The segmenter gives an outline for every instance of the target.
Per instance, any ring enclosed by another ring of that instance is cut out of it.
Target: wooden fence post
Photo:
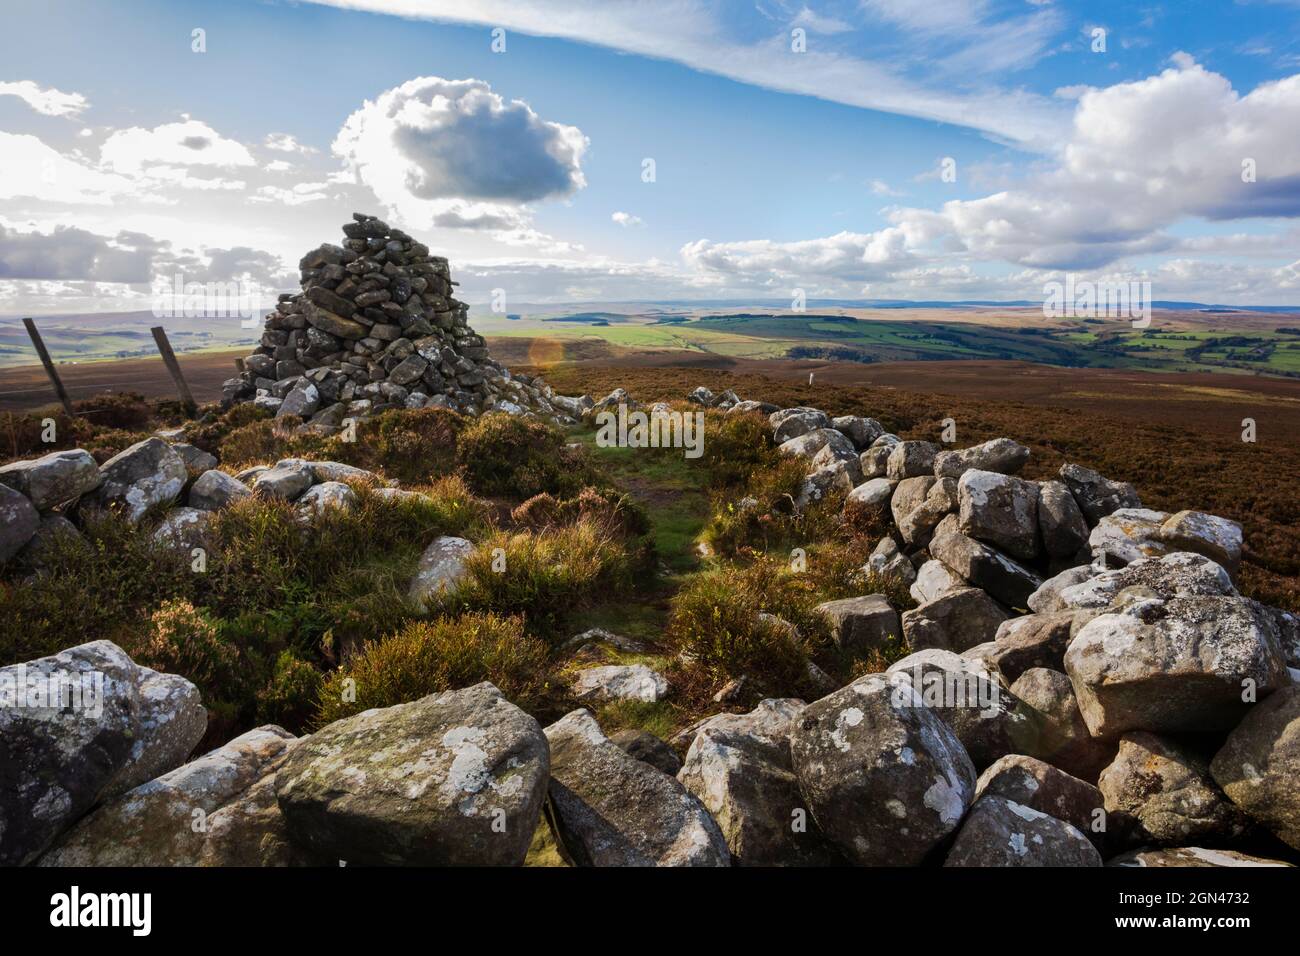
[[[70,418],[74,415],[72,404],[32,318],[28,317],[23,319],[24,324],[43,365],[46,372],[65,411]]]
[[[159,326],[151,329],[154,338],[166,367],[174,381],[183,404],[189,409],[193,409],[197,407],[189,388],[183,376],[178,362],[170,345],[163,327]]]

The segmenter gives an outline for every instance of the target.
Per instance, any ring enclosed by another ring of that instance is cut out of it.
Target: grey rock
[[[961,588],[947,593],[914,609],[904,612],[901,623],[908,646],[914,650],[937,648],[959,653],[993,639],[1001,624],[1007,620],[1006,612],[982,590],[975,588]]]
[[[1061,466],[1059,476],[1074,496],[1089,525],[1094,525],[1104,517],[1121,508],[1140,508],[1140,501],[1132,484],[1113,481],[1102,476],[1097,472],[1075,464],[1067,463]]]
[[[353,510],[357,505],[359,500],[355,491],[345,483],[334,481],[324,481],[311,487],[297,499],[297,505],[300,512],[312,516],[318,516],[333,508],[347,512]]]
[[[325,726],[295,748],[277,774],[276,797],[292,840],[322,858],[366,865],[521,865],[531,840],[546,789],[549,765],[547,741],[536,721],[502,697],[498,689],[486,681],[468,688],[435,694],[410,703],[366,711]]]
[[[890,605],[884,595],[872,594],[858,597],[825,602],[816,606],[816,610],[830,621],[834,638],[840,647],[852,653],[864,654],[874,649],[883,649],[891,643],[901,639],[902,632],[898,615]]]
[[[1050,557],[1060,559],[1072,559],[1087,547],[1089,535],[1088,525],[1074,497],[1064,483],[1059,481],[1044,481],[1039,483],[1038,508],[1038,525],[1045,551]]]
[[[1029,596],[1041,586],[1042,580],[1037,574],[986,544],[958,532],[935,535],[929,546],[930,553],[967,582],[986,591],[1003,604],[1013,608],[1025,607]]]
[[[293,501],[300,497],[314,482],[313,474],[309,463],[298,459],[286,459],[256,476],[252,486],[253,494],[259,497],[289,501]]]
[[[1038,556],[1038,487],[1036,483],[993,472],[973,469],[964,472],[958,481],[957,489],[960,512],[960,529],[963,534],[992,545],[999,550],[1023,561],[1031,561]]]
[[[897,480],[925,475],[933,477],[935,458],[941,448],[934,443],[923,441],[902,441],[892,445],[887,464],[887,477]]]
[[[1213,778],[1235,804],[1293,848],[1300,849],[1300,742],[1300,685],[1293,684],[1278,691],[1260,703],[1254,705],[1229,735],[1209,766]]]
[[[663,676],[644,664],[612,665],[584,668],[574,674],[571,684],[571,689],[576,700],[583,702],[603,702],[626,700],[654,703],[664,699],[669,691],[669,684]]]
[[[997,629],[994,639],[996,646],[989,658],[997,667],[1006,680],[1014,682],[1024,671],[1034,668],[1046,668],[1058,671],[1063,670],[1065,653],[1075,629],[1092,618],[1088,613],[1068,610],[1042,614],[1033,614],[1005,620]]]
[[[1105,802],[1101,791],[1095,786],[1043,761],[1024,755],[1007,755],[988,767],[979,777],[976,788],[976,800],[987,794],[1000,797],[1049,815],[1067,823],[1088,837],[1099,849],[1106,831]]]
[[[1032,668],[1023,672],[1011,686],[1012,693],[1040,714],[1042,734],[1030,748],[1036,756],[1077,778],[1095,783],[1101,771],[1113,760],[1116,750],[1115,743],[1092,737],[1080,711],[1068,676],[1062,672],[1044,668]]]
[[[252,490],[241,481],[220,471],[213,469],[203,473],[191,486],[187,498],[188,507],[209,511],[216,511],[226,507],[236,501],[251,496]]]
[[[1100,854],[1084,834],[1070,824],[1040,811],[997,796],[987,795],[978,800],[964,822],[944,863],[948,867],[1100,867],[1103,863]]]
[[[1178,848],[1133,850],[1107,860],[1106,866],[1146,868],[1178,867],[1290,867],[1294,864],[1255,856],[1228,849],[1210,849],[1198,847],[1182,847]]]
[[[817,429],[827,429],[830,425],[830,419],[825,413],[818,410],[804,407],[796,407],[773,412],[769,417],[769,424],[773,430],[773,440],[777,445]]]
[[[439,536],[422,553],[417,572],[408,589],[408,599],[417,605],[425,603],[444,591],[454,590],[466,573],[465,562],[475,549],[473,543],[465,539],[452,536]]]
[[[606,738],[589,712],[578,709],[545,729],[551,755],[551,775],[546,814],[562,856],[574,866],[728,866],[730,853],[719,827],[700,802],[674,778],[631,756]]]
[[[967,582],[940,561],[932,559],[927,561],[918,569],[915,582],[910,586],[910,594],[918,604],[925,604],[954,591],[969,587]]]
[[[1122,508],[1102,518],[1090,533],[1088,545],[1095,560],[1111,567],[1119,567],[1145,557],[1158,557],[1174,551],[1173,547],[1160,539],[1159,535],[1163,522],[1169,517],[1166,513],[1140,508]]]
[[[1240,567],[1243,544],[1242,528],[1239,522],[1202,512],[1184,510],[1168,516],[1155,533],[1156,538],[1175,550],[1196,552],[1206,556],[1225,568],[1230,575],[1235,578]]]
[[[118,510],[132,523],[138,522],[151,507],[176,500],[188,479],[188,473],[183,460],[165,441],[152,437],[129,447],[100,466],[101,484],[88,498],[98,506]]]
[[[609,740],[635,759],[642,761],[670,776],[675,776],[682,767],[682,761],[668,744],[655,735],[643,730],[627,729],[610,735]]]
[[[840,416],[831,420],[831,427],[842,433],[851,440],[855,448],[860,451],[869,448],[876,439],[885,432],[884,427],[875,419],[859,416]]]
[[[851,441],[839,432],[829,428],[816,428],[789,439],[778,446],[777,451],[783,456],[796,456],[811,459],[825,447],[829,445],[840,455],[852,456],[854,453]]]
[[[997,438],[966,449],[941,451],[935,457],[934,472],[937,477],[959,478],[967,471],[973,469],[1010,475],[1018,473],[1029,459],[1030,451],[1027,447],[1007,438]]]
[[[98,465],[89,452],[80,449],[53,452],[36,459],[14,462],[0,467],[0,485],[5,485],[27,497],[35,508],[44,511],[93,491],[97,488],[102,480]]]
[[[40,527],[40,514],[26,496],[6,485],[0,485],[0,562],[8,561],[19,553],[36,535]]]
[[[207,547],[209,542],[210,523],[213,517],[213,512],[187,507],[178,507],[170,510],[153,532],[153,540],[165,548],[187,554],[194,549]]]

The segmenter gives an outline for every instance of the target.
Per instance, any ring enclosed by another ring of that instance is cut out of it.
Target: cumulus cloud
[[[580,165],[589,141],[577,128],[541,119],[524,101],[504,99],[483,81],[419,77],[387,91],[349,116],[333,143],[333,151],[396,217],[414,226],[459,224],[463,227],[500,228],[505,221],[521,224],[520,208],[530,202],[567,196],[586,185]]]
[[[325,182],[298,183],[290,188],[267,186],[259,187],[249,199],[253,202],[277,203],[293,206],[324,200],[328,198],[326,191],[330,185]]]
[[[642,224],[642,219],[639,217],[624,211],[615,211],[611,216],[612,221],[617,224],[624,227],[630,227],[637,226]]]
[[[116,198],[130,194],[136,190],[136,184],[128,177],[100,170],[77,158],[65,156],[47,145],[34,135],[0,132],[0,199],[27,198],[65,204],[108,205]]]
[[[31,80],[0,82],[0,96],[11,95],[21,99],[36,112],[46,115],[60,117],[76,117],[89,106],[87,99],[79,93],[67,93],[54,88],[43,88]]]
[[[277,151],[294,153],[309,154],[317,152],[314,148],[301,144],[291,134],[283,133],[269,133],[265,139],[264,144],[266,148]]]
[[[165,124],[149,129],[134,127],[113,132],[100,148],[101,163],[115,172],[130,175],[154,175],[158,169],[194,166],[223,167],[246,167],[256,165],[253,156],[243,144],[222,136],[204,122],[188,118],[183,121]]]

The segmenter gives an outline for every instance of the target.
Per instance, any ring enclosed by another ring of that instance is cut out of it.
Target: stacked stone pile
[[[391,408],[448,407],[471,415],[494,409],[514,414],[534,413],[550,417],[566,416],[565,410],[552,404],[553,392],[542,379],[514,375],[490,358],[485,341],[468,326],[468,305],[456,299],[447,258],[431,255],[428,247],[373,216],[359,213],[343,226],[345,238],[341,245],[325,244],[307,253],[299,263],[302,292],[281,295],[275,311],[267,315],[259,346],[246,360],[239,376],[223,383],[224,403],[252,401],[281,415],[302,418],[312,430],[330,433],[346,418],[361,418]]]

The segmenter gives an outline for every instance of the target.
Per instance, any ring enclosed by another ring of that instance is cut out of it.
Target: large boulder
[[[977,588],[963,588],[945,594],[903,614],[901,622],[907,645],[914,650],[937,648],[959,653],[993,639],[1007,618],[1006,612],[983,591]]]
[[[1198,843],[1220,844],[1240,837],[1247,828],[1247,817],[1228,800],[1210,778],[1208,764],[1188,747],[1142,730],[1122,735],[1116,759],[1100,774],[1099,787],[1103,795],[1114,845],[1184,845]]]
[[[986,795],[978,800],[964,822],[944,863],[945,867],[1086,867],[1103,865],[1101,856],[1083,832],[1056,817],[998,796]]]
[[[1106,827],[1103,796],[1097,787],[1041,760],[1023,755],[1007,755],[985,769],[977,781],[977,800],[986,795],[996,796],[1050,815],[1069,824],[1088,836],[1096,846],[1102,843]]]
[[[831,420],[825,413],[815,409],[803,407],[795,407],[774,412],[769,417],[769,424],[773,430],[773,440],[778,445],[814,430],[828,428]]]
[[[1037,574],[986,544],[961,533],[936,533],[929,546],[930,554],[972,585],[981,588],[1003,604],[1013,608],[1025,608],[1028,598],[1042,585],[1042,580]]]
[[[162,439],[151,437],[127,448],[100,466],[101,484],[87,499],[99,506],[119,510],[131,523],[138,522],[151,507],[176,500],[188,479],[188,472],[182,458]]]
[[[1004,620],[997,628],[994,640],[996,645],[989,657],[1006,680],[1013,682],[1025,671],[1034,668],[1048,668],[1058,671],[1063,670],[1064,654],[1075,631],[1092,616],[1090,612],[1069,610],[1060,612],[1027,615]]]
[[[792,766],[789,741],[791,725],[805,706],[801,700],[762,700],[750,714],[722,714],[707,721],[696,734],[677,778],[713,814],[726,840],[735,866],[824,865],[836,863],[840,857],[808,815]]]
[[[1088,544],[1094,561],[1108,567],[1120,567],[1145,557],[1158,557],[1172,552],[1174,548],[1159,538],[1160,527],[1169,516],[1164,512],[1141,508],[1121,508],[1102,518],[1090,532]]]
[[[1150,599],[1130,605],[1121,612],[1100,614],[1078,631],[1065,654],[1065,667],[1092,735],[1115,736],[1131,729],[1161,732],[1225,731],[1236,724],[1251,706],[1242,700],[1248,691],[1262,697],[1291,683],[1270,619],[1261,606],[1239,597],[1181,597],[1168,600]]]
[[[210,524],[213,517],[213,512],[187,507],[178,507],[170,510],[153,532],[152,539],[164,548],[188,554],[194,549],[206,547],[209,542]]]
[[[1037,520],[1044,549],[1051,558],[1063,561],[1073,559],[1087,548],[1090,529],[1074,497],[1064,483],[1059,481],[1044,481],[1039,483]]]
[[[916,581],[916,572],[912,563],[898,548],[897,544],[892,537],[884,536],[876,545],[862,569],[869,579],[878,582],[882,586],[901,589],[910,587]]]
[[[932,559],[923,563],[917,571],[915,580],[909,589],[911,596],[919,604],[924,604],[937,599],[948,593],[969,587],[968,583],[939,560]]]
[[[887,462],[887,477],[897,480],[925,475],[933,477],[935,459],[940,450],[940,446],[927,441],[902,441],[892,445]]]
[[[420,606],[445,591],[454,590],[466,574],[465,563],[475,549],[474,544],[466,539],[452,536],[439,536],[422,553],[416,574],[408,588],[408,600]]]
[[[1011,686],[1011,693],[1037,712],[1042,733],[1031,748],[1036,756],[1075,777],[1091,783],[1097,780],[1101,771],[1112,762],[1116,751],[1115,743],[1092,737],[1080,711],[1068,676],[1060,671],[1036,667],[1024,671]]]
[[[300,459],[286,459],[279,462],[273,467],[260,472],[253,480],[252,489],[254,495],[274,500],[293,501],[300,497],[315,481],[311,463]]]
[[[1300,850],[1300,685],[1293,685],[1278,691],[1261,703],[1255,705],[1232,731],[1210,764],[1212,777],[1234,803],[1292,847]]]
[[[216,469],[211,469],[200,475],[191,486],[188,493],[187,504],[192,508],[209,511],[217,511],[251,495],[251,489],[241,481]]]
[[[577,709],[545,729],[551,755],[551,775],[546,814],[562,856],[573,866],[728,866],[731,858],[723,834],[704,806],[674,778],[631,756],[606,738],[589,712]]]
[[[1140,508],[1140,501],[1134,488],[1130,483],[1116,482],[1103,477],[1097,472],[1075,464],[1067,463],[1060,466],[1059,475],[1074,496],[1089,525],[1094,525],[1104,517],[1121,508]]]
[[[1014,696],[1001,682],[997,674],[983,661],[957,655],[948,650],[930,649],[913,653],[892,664],[885,673],[892,683],[905,685],[913,691],[922,705],[940,717],[954,732],[978,770],[986,767],[1009,753],[1033,753],[1043,732],[1038,714]]]
[[[117,794],[182,763],[206,730],[206,715],[195,687],[177,675],[162,674],[135,664],[119,647],[107,641],[96,641],[27,663],[0,669],[0,865],[24,864],[33,860],[61,833],[101,799]]]
[[[369,711],[331,723],[297,746],[277,774],[276,795],[292,839],[317,856],[366,865],[519,865],[526,855],[545,794],[549,764],[547,742],[537,721],[506,700],[494,685],[484,682],[468,688],[434,694],[413,702]]]
[[[959,478],[966,472],[973,469],[1010,475],[1018,473],[1029,459],[1030,449],[1008,438],[997,438],[966,449],[940,451],[934,459],[934,474],[939,477]]]
[[[0,562],[8,561],[20,552],[36,535],[41,525],[41,515],[26,496],[6,485],[0,485]]]
[[[934,479],[927,476],[900,481],[891,505],[899,532],[905,542],[915,548],[923,547],[931,538],[932,534],[943,519],[957,510],[958,501],[956,480],[949,478]],[[925,495],[917,499],[913,498],[915,491],[925,487]],[[904,489],[911,484],[912,490]]]
[[[80,448],[52,452],[37,459],[15,462],[0,467],[0,484],[5,485],[26,496],[37,510],[47,510],[59,504],[73,500],[96,489],[102,480],[98,464],[90,453]]]
[[[1028,609],[1036,613],[1047,613],[1065,609],[1067,605],[1060,596],[1064,589],[1091,579],[1098,573],[1086,564],[1069,568],[1045,580],[1027,599]]]
[[[215,834],[209,826],[227,804],[235,803],[252,786],[276,770],[297,739],[277,726],[264,726],[241,735],[220,748],[137,787],[105,805],[81,821],[40,861],[42,866],[195,866],[215,859],[223,862],[232,855],[256,855],[260,849],[257,842],[240,847],[224,845],[231,837],[243,840],[253,835],[246,831],[232,834],[228,822]],[[268,859],[256,856],[255,865],[281,865],[292,856],[279,819],[271,819],[268,833],[277,837],[281,852]]]
[[[1240,566],[1243,544],[1242,526],[1236,521],[1198,511],[1184,510],[1168,516],[1156,532],[1157,538],[1175,550],[1196,552],[1204,555],[1221,565],[1235,578]]]
[[[873,594],[863,596],[824,602],[816,606],[815,610],[825,616],[831,624],[833,637],[842,649],[861,655],[873,650],[886,648],[891,642],[901,640],[902,632],[898,615],[883,594]]]
[[[1138,588],[1144,593],[1166,600],[1177,597],[1214,596],[1234,597],[1239,594],[1223,567],[1203,556],[1187,552],[1179,552],[1159,557],[1143,557],[1122,568],[1085,576],[1078,582],[1059,589],[1058,600],[1062,608],[1107,608],[1125,591]]]
[[[861,416],[841,416],[834,418],[831,422],[831,427],[839,431],[851,440],[856,449],[864,450],[870,447],[875,440],[885,433],[885,427],[875,419]]]
[[[832,429],[823,427],[802,433],[781,443],[776,450],[783,456],[796,456],[811,460],[826,447],[830,446],[839,458],[856,457],[851,441],[841,433]]]
[[[863,865],[919,865],[956,830],[973,798],[976,777],[970,758],[954,733],[905,682],[898,685],[882,675],[868,675],[806,707],[795,720],[790,739],[793,766],[806,802],[822,831],[850,860]]]
[[[971,469],[964,472],[957,483],[960,529],[963,534],[987,543],[1016,558],[1027,561],[1035,559],[1039,553],[1038,536],[1038,484],[994,472]]]

